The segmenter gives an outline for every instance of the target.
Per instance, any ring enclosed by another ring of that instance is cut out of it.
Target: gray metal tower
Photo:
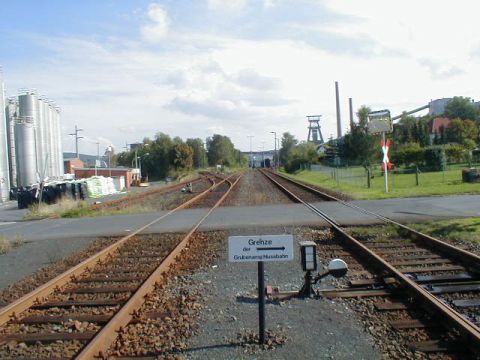
[[[309,125],[308,127],[309,131],[307,141],[312,142],[317,145],[323,144],[324,140],[321,131],[319,122],[321,117],[321,115],[310,115],[312,116],[307,116],[307,121],[308,119]]]

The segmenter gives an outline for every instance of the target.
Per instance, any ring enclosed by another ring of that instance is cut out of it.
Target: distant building
[[[443,115],[444,111],[445,111],[445,107],[450,100],[452,100],[452,98],[440,98],[442,99],[437,99],[430,101],[429,106],[429,115],[433,115],[434,116],[439,115]]]
[[[429,124],[429,131],[430,143],[433,143],[433,139],[435,138],[435,135],[440,136],[442,132],[442,129],[446,129],[450,126],[451,122],[452,121],[448,118],[444,117],[437,117],[432,120]]]
[[[64,162],[64,173],[67,174],[74,174],[75,172],[74,173],[75,168],[84,168],[85,165],[83,161],[77,158],[73,158],[71,159],[65,159]]]

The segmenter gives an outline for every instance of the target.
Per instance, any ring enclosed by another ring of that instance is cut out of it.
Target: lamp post
[[[106,152],[108,156],[108,158],[109,164],[108,162],[109,170],[109,177],[111,177],[112,176],[111,171],[111,157],[113,150],[113,146],[109,145],[106,149]]]
[[[277,139],[276,132],[274,131],[269,132],[273,134],[274,134],[274,148],[275,146],[273,164],[274,170],[276,167],[277,158]]]
[[[142,158],[151,155],[148,152],[146,153],[143,155],[142,155],[138,158],[139,162],[139,168],[140,178],[140,182],[141,184],[142,177],[141,162]]]

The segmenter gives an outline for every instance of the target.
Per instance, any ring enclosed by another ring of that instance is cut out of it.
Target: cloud
[[[217,11],[230,12],[238,12],[244,9],[246,6],[248,2],[247,0],[208,0],[208,5],[209,9]]]
[[[264,7],[267,8],[271,8],[277,5],[278,1],[279,0],[264,0],[263,3]]]
[[[259,74],[253,69],[244,69],[239,72],[236,78],[236,82],[240,85],[246,87],[261,90],[275,90],[280,88],[281,84],[281,80],[271,77],[263,76]]]
[[[147,15],[150,23],[143,25],[140,29],[141,34],[144,40],[151,43],[155,43],[165,38],[167,34],[170,23],[170,20],[166,11],[159,5],[155,3],[151,3],[148,8]]]
[[[445,79],[461,75],[465,73],[462,69],[454,65],[447,64],[448,63],[426,58],[422,58],[418,60],[420,65],[427,67],[430,73],[431,77],[437,80],[440,79]]]
[[[223,120],[238,120],[245,119],[245,116],[251,115],[251,113],[232,101],[213,99],[197,99],[189,97],[176,97],[166,107],[167,109],[181,112],[185,114],[196,116],[201,116]]]

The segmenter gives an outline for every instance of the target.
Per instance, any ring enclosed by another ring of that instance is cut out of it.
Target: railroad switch
[[[297,296],[302,298],[311,297],[315,294],[312,285],[317,283],[323,278],[329,275],[339,278],[345,276],[348,270],[348,266],[342,259],[332,259],[328,265],[327,270],[328,271],[317,274],[313,279],[312,271],[317,271],[316,243],[312,241],[300,241],[301,251],[301,256],[302,268],[305,272],[304,283]]]

